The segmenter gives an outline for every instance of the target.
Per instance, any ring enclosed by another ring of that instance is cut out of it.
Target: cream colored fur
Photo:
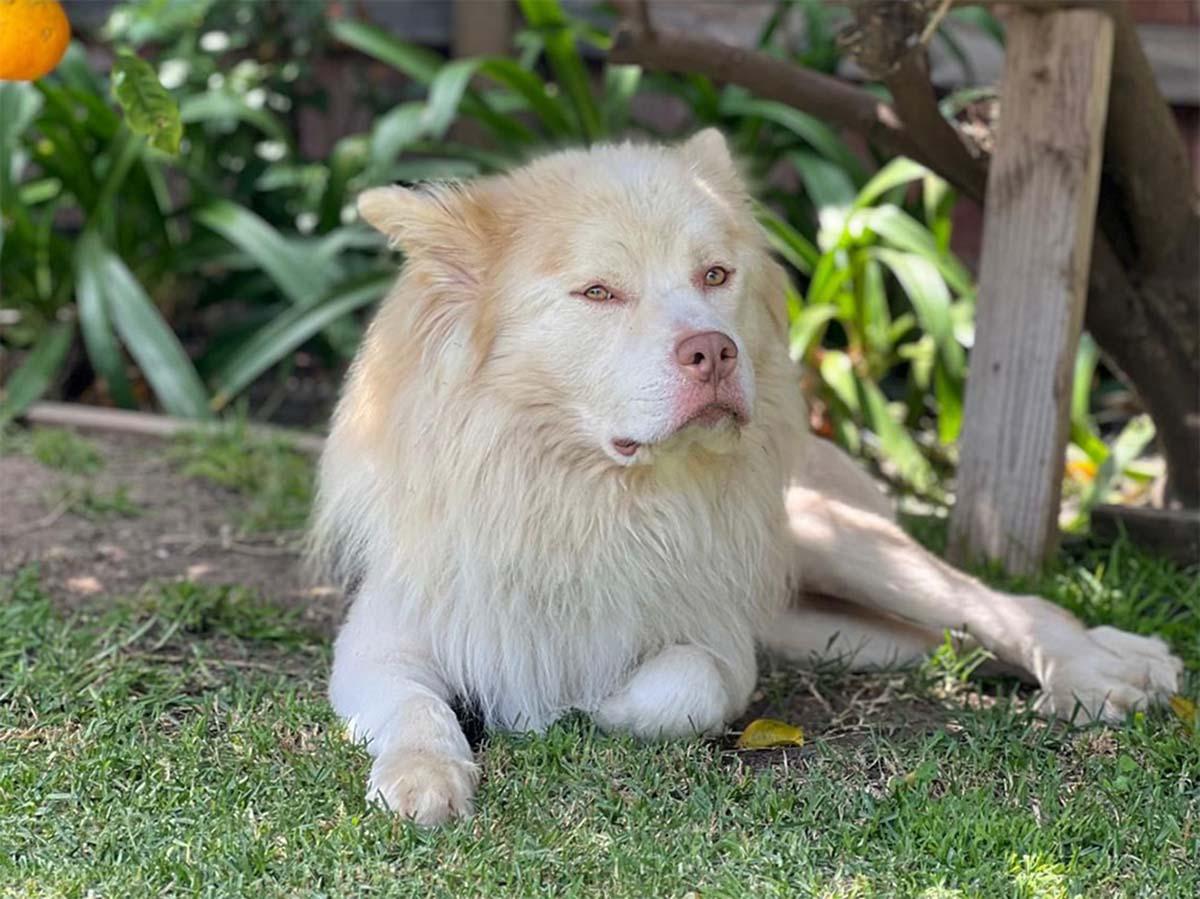
[[[1041,682],[1046,711],[1070,716],[1078,700],[1086,714],[1114,719],[1173,690],[1180,666],[1160,642],[1103,628],[1090,631],[1043,599],[1000,595],[927,554],[894,525],[888,500],[848,458],[807,434],[798,378],[786,356],[782,271],[770,257],[721,135],[708,130],[679,147],[622,145],[553,154],[509,175],[425,190],[377,189],[360,197],[360,213],[406,252],[404,271],[378,314],[351,371],[321,466],[315,536],[317,553],[358,590],[335,647],[330,699],[375,758],[368,791],[399,813],[429,825],[470,811],[478,768],[449,703],[457,698],[478,706],[491,727],[538,730],[571,708],[584,710],[603,727],[649,738],[717,732],[745,708],[756,679],[756,644],[804,661],[836,653],[863,667],[911,662],[954,627]],[[726,386],[747,417],[682,426],[695,387],[681,374],[671,350],[681,333],[719,330],[738,348],[737,369]],[[731,273],[726,283],[711,288],[702,280],[713,265]],[[606,303],[585,298],[593,283],[613,291]],[[804,604],[805,591],[826,597],[819,608]],[[613,442],[637,441],[631,457]]]

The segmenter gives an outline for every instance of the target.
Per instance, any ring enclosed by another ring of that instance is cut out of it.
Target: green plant
[[[207,480],[237,492],[243,505],[238,517],[239,526],[245,531],[296,530],[305,523],[312,497],[313,471],[311,460],[280,439],[252,440],[246,433],[244,420],[239,419],[234,426],[183,435],[176,440],[170,455],[183,474]]]
[[[100,394],[119,406],[135,407],[144,393],[139,376],[168,413],[200,419],[220,410],[256,378],[314,338],[336,356],[349,355],[359,337],[352,313],[380,297],[389,282],[380,239],[366,229],[335,222],[310,235],[298,234],[288,216],[301,214],[275,189],[258,189],[266,159],[289,159],[292,144],[281,121],[253,101],[256,79],[240,64],[228,78],[187,81],[168,92],[148,63],[124,49],[117,52],[109,85],[91,71],[76,43],[56,73],[33,84],[0,83],[0,286],[3,309],[0,351],[22,351],[23,361],[6,380],[0,411],[1,424],[71,373],[94,380]],[[117,9],[116,40],[164,40],[173,27],[180,42],[197,42],[195,25],[209,15],[241,15],[228,4],[191,3],[183,16],[150,27],[161,0],[146,0]],[[165,61],[200,76],[214,60],[193,48]],[[197,327],[199,315],[216,302],[226,307],[215,327]],[[256,181],[240,181],[249,168]]]
[[[842,171],[814,157],[798,167],[810,196],[821,200],[820,227],[815,247],[783,220],[767,214],[765,223],[778,249],[810,274],[806,291],[790,293],[791,353],[818,374],[831,429],[845,446],[873,457],[906,487],[927,495],[940,496],[937,467],[945,468],[961,426],[967,350],[973,338],[974,285],[970,273],[949,250],[951,194],[945,183],[917,164],[900,158],[888,164],[857,192]],[[908,213],[900,201],[914,182],[921,188],[921,219]]]
[[[41,464],[72,474],[92,474],[103,468],[103,459],[93,443],[73,432],[62,429],[38,429],[32,432],[31,453]]]

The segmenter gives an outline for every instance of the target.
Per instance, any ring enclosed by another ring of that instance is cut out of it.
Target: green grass
[[[139,516],[142,512],[141,506],[130,497],[128,485],[118,484],[110,488],[99,488],[82,480],[73,480],[62,483],[50,492],[49,505],[56,507],[61,505],[65,510],[84,518],[96,521],[102,521],[120,517],[131,518]]]
[[[242,499],[237,516],[237,524],[243,531],[252,532],[296,530],[303,527],[311,504],[314,474],[311,460],[281,439],[256,439],[247,434],[243,423],[218,430],[185,434],[176,440],[169,454],[184,475],[204,479],[239,493]]]
[[[1009,700],[1013,685],[961,686],[957,660],[946,659],[904,680],[902,691],[949,704],[951,726],[890,734],[867,728],[848,740],[812,733],[804,750],[743,757],[710,740],[648,746],[598,735],[583,719],[565,720],[543,736],[492,736],[484,750],[485,777],[475,818],[429,833],[396,821],[363,801],[367,756],[345,739],[323,696],[329,646],[289,612],[240,590],[180,584],[148,588],[141,597],[70,615],[58,612],[30,570],[0,588],[0,896],[606,896],[834,896],[1193,897],[1200,894],[1200,733],[1165,711],[1135,716],[1124,729],[1046,727]],[[1190,665],[1189,695],[1195,697],[1200,656],[1200,586],[1195,577],[1120,546],[1075,560],[1037,586],[1089,619],[1166,633]],[[768,678],[768,692],[784,702],[800,687],[785,674]],[[817,682],[826,695],[839,688],[836,673]],[[890,720],[904,720],[905,706],[891,703]]]
[[[96,473],[103,468],[103,458],[94,444],[83,437],[68,430],[52,428],[40,428],[32,431],[30,435],[30,451],[32,456],[46,466],[69,474],[84,475]]]
[[[46,466],[69,475],[93,475],[104,467],[103,457],[98,448],[89,440],[69,430],[57,428],[42,428],[22,429],[10,426],[0,427],[0,454],[18,454],[30,456]]]

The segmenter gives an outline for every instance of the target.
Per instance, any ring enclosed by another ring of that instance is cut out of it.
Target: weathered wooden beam
[[[116,433],[154,438],[169,439],[187,433],[203,433],[218,432],[229,427],[227,423],[216,421],[190,420],[143,412],[80,404],[42,401],[32,404],[19,418],[27,424]],[[325,441],[321,435],[263,424],[252,423],[246,425],[247,434],[261,440],[278,440],[287,443],[300,452],[316,455],[321,452]]]
[[[1028,573],[1037,569],[1058,544],[1057,525],[1074,361],[1083,317],[1098,194],[1113,47],[1113,23],[1108,16],[1093,9],[1045,12],[1014,11],[1009,20],[1000,127],[988,182],[976,328],[965,403],[956,506],[951,518],[949,553],[956,562],[997,561],[1011,572]]]

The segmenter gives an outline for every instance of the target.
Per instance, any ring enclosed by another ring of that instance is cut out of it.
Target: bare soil
[[[233,523],[240,499],[236,493],[202,479],[185,477],[168,458],[168,445],[156,439],[92,433],[85,435],[105,459],[102,470],[86,477],[57,471],[24,454],[0,454],[0,577],[33,563],[39,567],[42,584],[54,601],[69,609],[111,597],[136,596],[148,583],[188,579],[197,583],[239,586],[251,589],[263,597],[299,609],[305,622],[331,633],[342,610],[338,591],[306,579],[297,548],[299,533],[240,535]],[[83,487],[98,495],[111,495],[121,487],[137,510],[137,515],[105,514],[97,517],[63,495]]]

